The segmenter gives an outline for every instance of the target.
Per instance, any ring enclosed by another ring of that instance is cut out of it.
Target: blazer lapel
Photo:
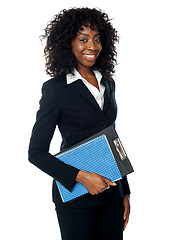
[[[78,80],[70,84],[67,85],[73,90],[92,103],[93,105],[101,110],[101,109],[97,102],[93,96],[85,85],[82,81],[83,80],[79,79]],[[106,111],[107,108],[109,103],[110,97],[110,87],[108,82],[103,76],[101,81],[102,83],[105,87],[104,98],[104,102],[103,111]]]
[[[81,79],[78,80],[70,84],[67,85],[71,88],[71,89],[75,91],[82,96],[92,103],[93,105],[99,108],[100,108],[98,104],[93,96],[88,89],[84,84]]]
[[[101,81],[102,83],[105,87],[104,98],[104,102],[103,111],[107,111],[106,110],[109,104],[110,96],[110,87],[108,82],[103,76]]]

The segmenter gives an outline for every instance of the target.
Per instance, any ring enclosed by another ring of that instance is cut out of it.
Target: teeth
[[[89,57],[94,57],[96,55],[85,55]]]
[[[96,56],[94,55],[84,55],[89,58],[94,58]]]

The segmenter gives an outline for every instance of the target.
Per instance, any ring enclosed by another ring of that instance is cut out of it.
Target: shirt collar
[[[83,81],[89,82],[87,80],[83,78],[79,72],[74,68],[74,72],[73,70],[74,75],[73,75],[69,73],[68,73],[66,77],[67,81],[67,84],[70,84],[80,79]],[[99,87],[100,85],[100,83],[102,78],[102,74],[97,70],[93,70],[94,73],[98,82]]]

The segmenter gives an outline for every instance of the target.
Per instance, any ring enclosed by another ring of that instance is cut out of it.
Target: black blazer
[[[66,84],[66,76],[50,79],[43,84],[42,91],[42,97],[40,101],[40,107],[37,113],[35,124],[32,131],[29,148],[29,161],[46,173],[53,177],[53,201],[58,205],[63,205],[75,207],[91,207],[100,205],[115,198],[123,197],[124,194],[129,194],[130,192],[128,183],[126,177],[119,181],[118,182],[117,186],[111,188],[98,195],[93,196],[90,194],[74,201],[70,203],[63,203],[59,194],[55,181],[56,179],[63,184],[70,191],[76,182],[75,179],[79,171],[80,170],[64,163],[49,153],[49,148],[56,126],[58,126],[62,137],[61,150],[69,147],[81,141],[107,127],[115,123],[117,112],[117,108],[115,98],[115,85],[114,81],[108,81],[103,77],[101,81],[105,85],[104,102],[103,111],[99,106],[87,87],[83,84],[82,80],[78,80],[70,84]]]

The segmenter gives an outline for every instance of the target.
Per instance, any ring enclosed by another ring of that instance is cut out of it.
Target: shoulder
[[[65,76],[62,78],[52,78],[48,80],[43,83],[41,91],[42,93],[42,97],[40,101],[40,103],[46,104],[51,104],[55,105],[61,101],[61,96],[63,95],[64,89],[66,86],[66,80]]]
[[[114,79],[108,81],[111,89],[111,91],[115,91],[115,87],[116,87]]]
[[[113,78],[109,79],[107,79],[103,77],[102,80],[104,82],[105,86],[109,88],[111,92],[114,92],[115,90],[115,85],[116,87],[115,82]]]
[[[52,78],[44,82],[42,86],[42,90],[46,90],[54,92],[55,90],[56,94],[58,90],[58,92],[60,91],[61,93],[61,91],[66,85],[66,76],[62,76],[64,77],[54,78]]]

